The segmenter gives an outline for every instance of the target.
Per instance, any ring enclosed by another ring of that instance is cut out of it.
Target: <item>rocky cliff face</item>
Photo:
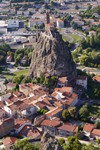
[[[29,76],[32,78],[36,77],[40,77],[41,74],[47,74],[51,76],[55,76],[54,75],[59,77],[63,76],[67,76],[69,80],[69,81],[76,77],[76,68],[74,63],[69,49],[68,50],[64,41],[63,41],[61,36],[58,32],[54,32],[53,35],[54,36],[49,36],[44,33],[41,33],[35,45],[32,57],[29,73]]]
[[[58,140],[56,139],[48,133],[47,132],[45,133],[44,134],[41,140],[41,150],[63,150],[63,149],[58,142]]]

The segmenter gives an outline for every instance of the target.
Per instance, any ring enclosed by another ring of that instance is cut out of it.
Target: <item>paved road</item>
[[[77,30],[75,30],[71,27],[67,28],[66,27],[66,31],[69,33],[75,34],[80,36],[82,39],[84,37],[85,39],[85,34],[84,34]]]
[[[5,36],[36,36],[36,35],[35,31],[34,33],[30,32],[20,32],[17,31],[13,32],[5,34]]]
[[[72,34],[80,36],[81,39],[86,37],[85,36],[83,33],[82,33],[78,31],[73,29],[74,28],[69,27],[71,28],[62,28],[60,33],[65,36],[65,37],[69,39],[69,42],[73,42],[73,38],[68,34]]]
[[[88,73],[98,75],[100,75],[100,69],[96,68],[89,67],[81,66],[77,66],[77,69],[80,69],[87,72]]]

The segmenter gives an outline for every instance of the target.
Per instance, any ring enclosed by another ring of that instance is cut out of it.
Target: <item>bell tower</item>
[[[50,24],[50,15],[48,11],[46,13],[46,24]]]

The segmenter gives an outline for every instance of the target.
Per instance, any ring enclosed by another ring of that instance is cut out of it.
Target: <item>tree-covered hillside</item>
[[[91,67],[95,67],[100,68],[100,32],[99,32],[95,35],[87,36],[86,39],[83,39],[81,40],[79,45],[77,49],[74,51],[73,51],[72,55],[73,53],[73,58],[76,63],[78,63],[78,62],[82,65]]]

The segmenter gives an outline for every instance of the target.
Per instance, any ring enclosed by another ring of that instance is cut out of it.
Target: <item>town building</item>
[[[7,22],[8,26],[8,28],[19,28],[19,20],[11,19],[10,18]]]
[[[14,123],[14,118],[8,118],[6,119],[1,119],[0,122],[0,138],[4,137],[5,136],[11,132],[12,129],[13,131],[14,125],[15,121]]]
[[[8,91],[9,90],[13,90],[16,86],[16,84],[11,82],[10,82],[6,85]]]
[[[41,125],[43,132],[46,131],[54,135],[57,134],[57,126],[58,128],[61,124],[61,121],[51,120],[49,120],[45,119],[41,124]]]
[[[95,125],[94,124],[86,123],[83,128],[83,133],[84,131],[85,135],[89,137],[90,136],[92,131],[95,127]]]
[[[66,123],[61,126],[57,128],[58,135],[61,136],[65,137],[68,136],[73,136],[78,130],[78,126],[76,124]]]
[[[58,81],[57,86],[59,87],[63,87],[64,85],[64,87],[68,85],[68,81],[67,77],[61,77],[57,79],[59,80]]]
[[[39,26],[44,24],[44,19],[30,19],[29,22],[29,27]]]
[[[96,139],[100,139],[100,129],[93,129],[91,133],[91,136]]]
[[[56,24],[58,29],[59,28],[64,28],[64,21],[60,19],[57,19]]]
[[[87,89],[87,77],[85,76],[78,76],[76,79],[76,84],[81,86],[85,88],[83,89]]]
[[[4,149],[9,150],[13,149],[15,147],[15,143],[16,143],[18,139],[15,137],[7,137],[3,139],[3,141]]]

